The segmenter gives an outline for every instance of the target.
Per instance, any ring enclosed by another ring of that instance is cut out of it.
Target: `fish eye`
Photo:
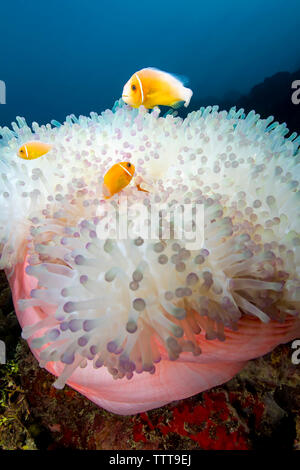
[[[136,86],[134,85],[132,85],[131,88],[134,92],[136,90]]]
[[[127,163],[127,167],[130,168],[131,167],[131,163]]]
[[[23,151],[21,148],[20,153],[24,153],[24,149]]]

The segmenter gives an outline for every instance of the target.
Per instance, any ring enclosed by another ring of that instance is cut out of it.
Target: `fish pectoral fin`
[[[152,109],[155,106],[161,103],[158,102],[160,102],[162,97],[162,93],[161,92],[153,91],[149,91],[146,96],[146,99],[147,103],[159,103],[157,104],[153,104],[151,108],[148,109]]]
[[[171,107],[175,109],[177,109],[181,107],[185,104],[185,101],[184,100],[180,100],[180,101],[175,102],[171,104]]]

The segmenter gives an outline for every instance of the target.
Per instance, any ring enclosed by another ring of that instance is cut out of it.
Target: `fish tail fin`
[[[193,91],[192,90],[188,88],[184,88],[184,100],[185,102],[184,106],[187,107],[189,105],[191,98],[193,94]]]
[[[111,197],[111,194],[108,188],[105,184],[104,182],[102,185],[102,190],[104,198],[107,199]]]

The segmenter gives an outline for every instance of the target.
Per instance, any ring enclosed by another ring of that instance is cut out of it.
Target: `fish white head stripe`
[[[121,164],[119,162],[119,166],[126,172],[128,172],[126,173],[130,176],[132,176],[130,172]]]
[[[144,96],[142,84],[140,79],[137,73],[135,74],[139,83],[140,88],[142,97],[142,101],[141,104],[143,104],[144,98]]]
[[[26,157],[29,158],[27,147],[25,144],[24,146],[26,153]]]

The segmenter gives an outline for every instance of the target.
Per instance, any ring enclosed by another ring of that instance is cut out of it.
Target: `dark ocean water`
[[[134,72],[146,66],[153,66],[189,77],[194,94],[190,109],[197,107],[211,96],[215,102],[238,101],[240,96],[248,94],[252,87],[269,76],[282,71],[294,72],[300,65],[300,43],[299,38],[300,0],[217,0],[211,1],[193,0],[109,1],[99,0],[52,0],[48,2],[33,0],[2,0],[0,10],[0,79],[6,83],[6,105],[0,105],[0,125],[9,125],[16,115],[24,116],[30,122],[47,123],[52,119],[63,120],[67,114],[87,114],[91,111],[99,112],[112,106],[115,100],[119,98],[124,84]]]

